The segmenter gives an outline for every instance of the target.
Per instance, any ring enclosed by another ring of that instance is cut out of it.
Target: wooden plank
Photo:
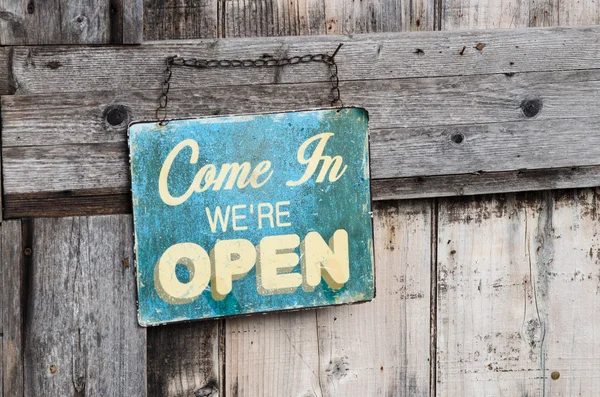
[[[597,337],[597,330],[600,326],[600,318],[596,315],[600,310],[600,250],[598,213],[599,209],[598,190],[587,189],[554,193],[548,197],[549,202],[544,234],[536,237],[531,246],[532,258],[537,265],[537,288],[538,304],[545,332],[545,390],[547,395],[569,396],[582,395],[593,395],[600,387],[600,342]],[[561,377],[555,380],[552,373]]]
[[[115,90],[121,92],[136,90],[157,90],[166,55],[176,54],[186,57],[223,59],[260,57],[266,54],[277,56],[303,55],[309,53],[331,53],[341,41],[345,45],[335,58],[339,64],[339,74],[342,81],[432,77],[550,71],[595,69],[600,67],[600,46],[594,44],[600,40],[600,27],[580,27],[576,28],[551,28],[520,30],[495,30],[448,33],[444,32],[392,33],[349,36],[316,36],[309,38],[288,37],[162,42],[147,43],[142,46],[100,47],[15,47],[10,58],[11,72],[19,94],[40,94]],[[229,69],[215,68],[200,71],[193,68],[176,68],[172,82],[172,89],[217,86],[328,81],[328,73],[321,63],[283,68],[246,68],[235,72]],[[476,48],[479,43],[486,44],[481,51]]]
[[[592,336],[598,318],[588,315],[597,311],[599,305],[598,244],[597,195],[592,189],[544,194],[498,196],[465,200],[443,200],[440,205],[438,240],[439,273],[438,278],[438,395],[588,395],[598,388],[600,362],[598,341]],[[550,374],[555,371],[560,373],[560,380],[552,380]]]
[[[222,395],[222,378],[221,374],[223,350],[220,338],[222,323],[218,321],[205,321],[186,324],[179,324],[153,328],[148,328],[148,396],[213,396]]]
[[[60,9],[61,0],[55,0],[40,2],[33,2],[6,0],[0,0],[0,45],[49,44],[61,42],[61,22]],[[42,25],[45,29],[40,29]]]
[[[319,354],[316,316],[314,309],[292,313],[271,313],[261,316],[244,317],[226,320],[226,337],[225,395],[240,396],[308,396],[321,397],[319,366]]]
[[[39,219],[33,221],[32,233],[31,276],[25,345],[25,395],[144,395],[146,391],[146,331],[137,325],[135,305],[135,273],[133,264],[131,216],[109,216],[107,217]]]
[[[559,24],[565,26],[573,26],[591,24],[596,24],[600,23],[600,8],[598,5],[596,0],[578,0],[577,2],[565,1],[559,1],[558,20]]]
[[[221,36],[218,24],[221,19],[218,15],[218,10],[224,2],[213,0],[144,0],[144,40],[184,39],[196,39],[215,38]]]
[[[171,39],[183,39],[225,37],[300,36],[324,34],[353,34],[373,32],[389,32],[415,30],[431,30],[433,26],[433,0],[408,1],[402,0],[353,2],[305,0],[298,1],[280,0],[228,0],[220,2],[204,0],[186,1],[166,1],[146,0],[145,5],[146,25],[146,40]]]
[[[508,77],[503,75],[484,75],[473,77],[453,77],[418,79],[403,79],[348,82],[342,85],[343,99],[348,105],[364,107],[368,110],[375,144],[392,150],[388,161],[395,162],[414,146],[422,146],[425,137],[430,146],[422,157],[403,161],[406,168],[393,176],[415,175],[413,168],[422,169],[424,174],[432,173],[431,156],[440,156],[453,149],[459,155],[476,155],[481,148],[486,155],[505,156],[500,162],[512,161],[520,168],[531,166],[531,159],[546,153],[533,154],[526,152],[530,146],[563,145],[568,147],[582,143],[569,142],[570,136],[552,136],[552,131],[574,130],[575,134],[584,135],[596,127],[600,99],[595,93],[600,87],[600,70],[526,73]],[[158,103],[155,91],[104,92],[55,95],[7,96],[2,98],[3,120],[3,148],[54,146],[82,144],[100,144],[126,142],[126,128],[129,122],[154,119]],[[178,118],[279,111],[301,108],[329,107],[330,103],[329,86],[322,83],[305,83],[294,85],[236,86],[232,87],[179,90],[170,90],[168,116]],[[477,158],[484,163],[480,167],[467,165],[467,172],[495,168],[487,158]],[[393,142],[402,140],[401,146]]]
[[[534,170],[522,170],[490,173],[480,172],[469,174],[459,174],[406,178],[372,180],[372,192],[373,200],[407,199],[435,197],[462,196],[496,193],[546,190],[571,188],[575,185],[583,187],[593,187],[600,186],[600,166],[556,168]]]
[[[427,0],[408,1],[404,0],[374,0],[355,2],[339,1],[325,1],[325,14],[327,34],[352,34],[378,32],[423,31],[433,30],[434,20],[434,5],[435,1]]]
[[[377,291],[377,297],[372,303],[323,309],[317,312],[321,384],[324,396],[429,396],[430,356],[430,306],[432,202],[428,200],[381,203],[374,208],[374,219]]]
[[[558,24],[559,10],[559,2],[555,0],[505,0],[499,1],[477,0],[444,0],[442,4],[441,13],[442,20],[441,27],[445,30],[475,29],[490,28],[512,28],[554,26]],[[573,4],[568,1],[562,3]]]
[[[597,178],[589,170],[598,164],[598,144],[595,132],[600,126],[600,102],[596,93],[600,88],[600,72],[596,70],[526,73],[511,76],[493,75],[415,79],[404,79],[346,82],[343,87],[345,101],[366,107],[371,117],[372,176],[377,187],[376,199],[442,196],[556,187],[581,187],[597,185]],[[152,119],[156,105],[155,93],[143,91],[130,93],[101,92],[93,94],[64,94],[59,101],[55,95],[19,95],[2,98],[3,114],[3,161],[6,216],[40,214],[39,210],[58,205],[50,213],[71,214],[117,213],[129,210],[127,191],[129,178],[125,128],[130,121]],[[191,117],[221,113],[246,113],[327,106],[329,93],[326,84],[304,83],[295,87],[287,85],[242,86],[171,92],[170,111],[174,117]],[[81,212],[69,204],[81,196]]]
[[[10,64],[12,57],[11,53],[13,48],[7,47],[0,47],[0,71],[3,71],[0,74],[0,95],[6,94],[10,94],[14,93],[15,89],[14,84],[12,84],[12,77],[8,72],[13,69]]]
[[[437,396],[476,395],[542,395],[542,351],[548,344],[544,343],[541,319],[536,308],[538,293],[536,287],[539,282],[539,272],[545,271],[534,259],[536,247],[535,236],[541,236],[548,209],[537,195],[528,200],[521,196],[508,195],[490,198],[481,197],[464,200],[441,200],[439,205],[438,254],[437,391]]]
[[[223,37],[229,37],[289,36],[325,34],[325,3],[318,0],[302,0],[298,1],[288,0],[227,0],[220,3],[221,8],[219,12]]]
[[[79,44],[140,43],[142,25],[141,0],[127,0],[92,2],[86,2],[67,0],[55,0],[39,2],[28,1],[0,0],[0,45]]]
[[[143,0],[123,0],[123,23],[122,44],[138,44],[143,42]]]
[[[23,338],[25,331],[27,296],[27,268],[24,260],[25,255],[21,237],[21,221],[6,221],[0,226],[1,230],[2,261],[0,267],[0,395],[5,397],[14,396],[23,396]]]

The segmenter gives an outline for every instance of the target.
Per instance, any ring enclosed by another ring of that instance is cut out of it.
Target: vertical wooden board
[[[522,196],[510,195],[464,199],[444,199],[439,204],[437,306],[437,396],[482,395],[541,395],[543,384],[544,319],[539,309],[538,290],[531,285],[543,283],[539,276],[543,271],[536,262],[536,236],[543,236],[547,220],[543,201],[534,195],[529,201]]]
[[[553,26],[558,24],[559,10],[559,0],[443,0],[441,12],[441,27],[445,30],[477,29],[494,28],[508,28]]]
[[[570,26],[594,24],[600,23],[600,5],[598,0],[578,0],[576,1],[559,1],[558,5],[559,9],[558,13],[559,17],[559,24],[565,26]]]
[[[398,0],[372,0],[358,1],[333,0],[325,2],[325,14],[327,34],[347,34],[403,31],[426,30],[432,30],[434,22],[434,0],[420,0],[416,1]]]
[[[116,5],[109,1],[86,2],[66,0],[61,0],[59,8],[53,11],[60,15],[60,35],[54,43],[85,44],[121,43],[122,39],[122,11],[121,4]]]
[[[0,287],[0,397],[23,396],[23,362],[22,358],[23,350],[23,324],[25,313],[24,289],[26,284],[26,273],[23,261],[23,248],[21,238],[21,220],[3,222],[0,226],[1,240]]]
[[[59,13],[61,0],[52,0],[40,2],[28,1],[0,0],[0,45],[49,44],[59,42],[61,21]],[[45,29],[39,29],[42,25]]]
[[[33,220],[32,235],[31,272],[28,297],[29,301],[25,337],[25,395],[144,395],[146,391],[146,331],[137,325],[135,303],[135,276],[133,262],[132,222],[130,216],[106,216],[106,217],[39,219]]]
[[[377,203],[374,213],[374,233],[377,290],[374,302],[364,304],[329,308],[317,311],[320,366],[320,375],[324,396],[428,396],[430,373],[430,307],[432,200]]]
[[[226,321],[226,364],[225,368],[226,396],[289,396],[318,397],[322,396],[319,380],[318,340],[315,310],[286,313],[273,313],[261,316],[235,318]]]
[[[143,39],[143,0],[123,0],[123,12],[122,10],[123,17],[122,40],[122,44],[137,44],[142,43]]]
[[[148,396],[216,396],[221,395],[222,387],[220,374],[222,363],[220,358],[222,353],[219,336],[221,328],[217,320],[180,324],[147,329],[148,335]]]
[[[223,8],[220,11],[223,17],[223,37],[287,36],[325,34],[324,2],[320,0],[224,0],[221,4]]]
[[[600,343],[595,335],[600,320],[597,315],[600,305],[600,247],[597,192],[588,190],[542,193],[528,196],[520,195],[499,196],[466,200],[444,200],[440,206],[438,244],[439,271],[438,286],[438,374],[437,395],[442,396],[467,395],[593,395],[600,386]],[[554,372],[560,377],[555,380],[551,377]]]
[[[545,327],[545,395],[558,396],[589,396],[597,394],[600,389],[600,341],[598,334],[600,327],[600,202],[597,189],[558,191],[549,196],[547,223],[543,234],[537,235],[532,243],[532,254],[535,253],[535,262],[538,266],[538,297],[541,317],[546,320]],[[560,377],[555,381],[552,376],[553,372]]]
[[[441,27],[445,30],[454,30],[483,28],[510,28],[528,26],[529,16],[529,5],[527,1],[520,0],[443,0],[441,14],[442,14]]]
[[[141,0],[119,0],[79,1],[67,0],[31,1],[0,0],[0,45],[69,44],[101,44],[140,43],[142,25]]]
[[[559,0],[530,0],[529,6],[530,10],[529,23],[529,27],[539,27],[554,26],[558,25],[559,17]]]
[[[218,15],[218,10],[223,2],[216,0],[143,0],[144,17],[143,15],[144,35],[144,40],[189,39],[196,39],[220,37],[220,31],[217,30],[221,19]]]

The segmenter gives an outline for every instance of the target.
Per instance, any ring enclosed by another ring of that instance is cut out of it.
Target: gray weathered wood
[[[25,395],[80,395],[93,396],[126,395],[131,396],[144,395],[146,391],[146,330],[137,325],[135,303],[135,272],[133,264],[133,236],[131,216],[110,216],[105,217],[42,219],[34,219],[32,229],[32,246],[27,319],[25,337]]]
[[[8,63],[12,68],[11,73],[19,94],[41,94],[114,90],[124,92],[135,90],[157,90],[166,56],[176,54],[187,57],[226,59],[237,58],[256,58],[268,54],[276,56],[332,52],[341,41],[345,45],[337,56],[341,81],[432,77],[568,70],[596,69],[600,67],[600,27],[521,29],[455,32],[392,33],[348,36],[316,36],[308,38],[292,37],[204,40],[200,41],[153,42],[137,47],[126,46],[116,47],[15,47]],[[176,68],[172,83],[173,89],[215,86],[328,81],[327,71],[319,64],[290,67],[236,70],[232,79],[232,70],[224,69],[197,70],[192,68]],[[480,42],[486,45],[480,51],[476,47]]]
[[[483,395],[592,395],[600,383],[599,343],[592,330],[598,327],[596,313],[600,304],[597,252],[599,248],[597,214],[598,210],[597,195],[593,190],[570,191],[545,194],[496,196],[463,200],[443,200],[440,205],[438,240],[438,396]],[[554,370],[560,372],[560,379],[554,381],[549,377]]]
[[[175,0],[168,1],[146,0],[144,5],[145,11],[145,36],[147,40],[168,39],[191,39],[195,38],[281,36],[331,34],[353,34],[375,32],[389,32],[415,30],[429,30],[433,29],[434,13],[434,0],[409,1],[405,0],[386,0],[351,2],[330,0],[326,1],[314,0],[289,1],[283,0],[228,0],[224,1],[204,0],[187,1]]]
[[[563,189],[571,188],[575,185],[586,187],[593,187],[600,186],[600,166],[556,168],[534,170],[523,170],[487,173],[483,172],[477,172],[469,174],[461,174],[372,180],[372,195],[374,200],[384,200],[457,196],[464,196],[495,193]]]
[[[219,20],[222,37],[288,36],[297,35],[314,35],[327,33],[325,17],[326,2],[319,0],[227,0],[220,3]]]
[[[559,9],[558,12],[558,21],[560,25],[567,26],[573,26],[589,24],[596,24],[600,23],[600,8],[596,0],[580,0],[576,1],[559,1],[558,4]]]
[[[137,44],[142,43],[143,39],[143,0],[123,0],[123,23],[122,44]]]
[[[44,1],[30,1],[0,0],[0,45],[76,44],[141,43],[142,23],[142,7],[141,0],[89,1],[56,0]]]
[[[222,327],[222,321],[204,321],[185,324],[179,324],[147,329],[148,335],[148,396],[205,396],[209,397],[222,395],[222,357],[224,353],[221,339]]]
[[[21,221],[7,221],[2,223],[0,227],[1,241],[0,286],[0,397],[23,396],[23,337],[25,332],[27,280],[26,281],[27,270],[24,260],[24,254],[21,236]]]
[[[407,1],[403,0],[381,0],[357,1],[332,0],[324,2],[327,34],[350,34],[380,32],[413,31],[428,31],[433,29],[434,21],[434,1],[428,0]]]
[[[186,39],[199,39],[221,37],[221,31],[218,26],[221,20],[218,16],[219,8],[223,6],[224,1],[210,0],[143,0],[144,14],[144,40]]]
[[[552,26],[557,25],[559,15],[561,15],[559,8],[559,2],[555,0],[505,0],[499,1],[477,0],[443,0],[441,4],[441,28],[447,30],[493,28],[512,28]],[[576,4],[571,1],[560,2],[562,8],[566,11],[570,4]],[[572,7],[581,10],[580,3]]]
[[[470,194],[554,187],[581,187],[597,185],[598,179],[588,170],[571,172],[571,168],[598,166],[600,141],[595,132],[600,126],[600,101],[596,93],[600,88],[598,70],[527,73],[506,76],[499,74],[458,77],[355,81],[345,82],[342,87],[346,103],[362,106],[369,111],[371,119],[371,167],[376,186],[383,186],[383,191],[376,189],[375,199],[382,199]],[[126,142],[126,127],[130,121],[153,119],[156,106],[156,91],[141,91],[128,93],[100,92],[92,94],[63,94],[59,99],[54,95],[19,95],[3,97],[3,161],[6,217],[29,215],[26,208],[39,208],[40,201],[90,197],[96,195],[121,201],[129,185],[129,177]],[[190,117],[234,112],[247,113],[328,106],[329,92],[327,85],[318,83],[304,83],[295,85],[244,86],[171,91],[170,114],[174,117]],[[120,109],[123,116],[117,125],[111,125],[106,119],[111,110]],[[530,118],[527,108],[533,104],[540,107],[539,113]],[[32,206],[15,205],[27,198],[37,203]],[[81,213],[74,207],[69,206],[73,214]],[[17,214],[11,213],[15,208],[23,210]],[[403,178],[395,183],[391,178]]]
[[[226,320],[225,344],[226,348],[225,385],[224,395],[229,396],[301,396],[322,397],[323,393],[320,386],[318,334],[315,309],[289,313],[271,313],[263,315],[243,317]]]

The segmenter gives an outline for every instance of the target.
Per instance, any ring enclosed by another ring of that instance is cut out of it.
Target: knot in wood
[[[541,99],[537,98],[531,99],[526,99],[522,101],[520,107],[524,115],[529,118],[536,116],[541,110],[543,105]]]

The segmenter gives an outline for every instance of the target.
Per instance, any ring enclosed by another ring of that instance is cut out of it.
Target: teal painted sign
[[[155,122],[131,124],[129,132],[138,291],[138,312],[140,324],[144,326],[195,319],[350,303],[374,299],[374,279],[367,112],[359,107],[243,116],[217,117],[171,121],[164,127]]]

